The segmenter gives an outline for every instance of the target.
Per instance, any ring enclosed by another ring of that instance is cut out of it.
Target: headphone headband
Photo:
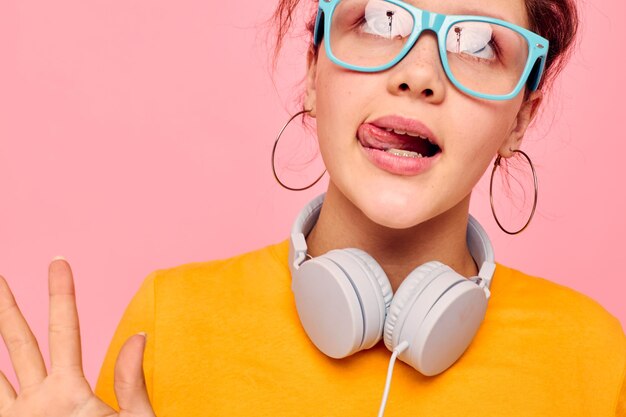
[[[305,238],[312,229],[318,219],[325,196],[325,192],[312,200],[301,210],[292,227],[291,232],[289,255],[289,266],[292,276],[306,258],[307,250],[307,246]],[[493,247],[485,230],[473,216],[469,215],[467,234],[467,242],[470,253],[476,264],[480,266],[478,275],[483,281],[487,289],[490,288],[493,275],[495,271],[495,260]]]

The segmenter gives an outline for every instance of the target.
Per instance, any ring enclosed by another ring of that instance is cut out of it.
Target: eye
[[[492,60],[498,57],[499,49],[495,37],[493,29],[490,24],[481,22],[460,22],[452,27],[449,32],[446,43],[446,48],[448,52],[461,55],[467,55],[478,58]]]
[[[497,47],[497,43],[495,42],[495,38],[492,37],[486,45],[480,49],[472,52],[467,52],[476,57],[480,58],[489,59],[493,59],[498,56]]]
[[[365,33],[390,39],[399,38],[405,38],[409,36],[413,27],[413,20],[411,15],[404,9],[391,3],[373,0],[368,2],[365,8],[363,17],[361,18],[360,30]]]

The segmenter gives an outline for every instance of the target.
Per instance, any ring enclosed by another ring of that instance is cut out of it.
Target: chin
[[[381,226],[389,229],[402,230],[408,229],[413,227],[421,223],[421,220],[412,219],[408,219],[404,221],[396,219],[384,218],[371,218],[370,216],[370,220]]]
[[[416,195],[406,195],[390,192],[380,192],[378,193],[373,193],[359,200],[361,204],[357,205],[364,214],[373,222],[387,228],[396,229],[405,229],[410,228],[428,220],[435,216],[434,210],[434,206],[426,203],[425,199],[417,197]]]

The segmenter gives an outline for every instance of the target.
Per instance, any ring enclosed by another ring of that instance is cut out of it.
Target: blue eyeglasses
[[[526,84],[532,92],[538,88],[545,65],[549,43],[546,39],[526,29],[502,20],[483,16],[447,15],[425,11],[399,0],[319,0],[319,8],[315,24],[314,41],[316,46],[324,39],[326,53],[330,60],[341,67],[361,72],[379,72],[392,67],[405,57],[424,30],[431,30],[437,34],[441,62],[448,78],[458,89],[469,95],[489,100],[506,100],[514,98]]]

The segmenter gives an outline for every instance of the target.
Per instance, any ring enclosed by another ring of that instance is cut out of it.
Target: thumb
[[[143,370],[143,353],[145,348],[146,340],[144,334],[136,334],[128,339],[122,347],[116,361],[114,372],[114,389],[120,409],[120,414],[130,413],[131,414],[141,414],[154,416],[147,392]]]

